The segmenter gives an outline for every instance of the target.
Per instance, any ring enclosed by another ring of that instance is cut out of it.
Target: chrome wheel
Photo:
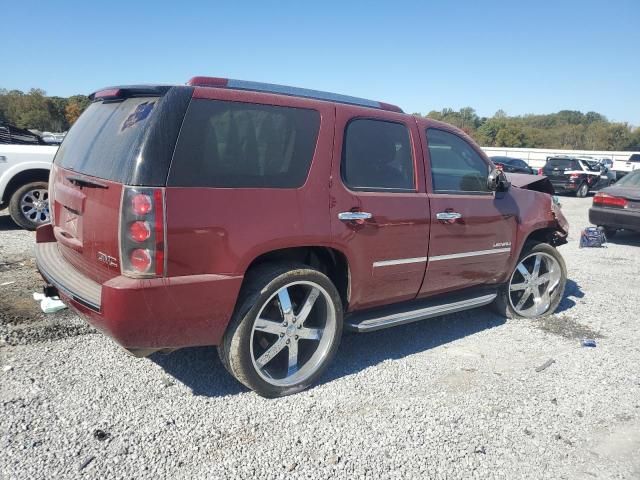
[[[262,379],[275,386],[290,386],[303,382],[313,375],[323,363],[331,349],[337,326],[335,307],[328,292],[322,286],[310,281],[298,281],[286,285],[273,294],[262,306],[252,328],[250,341],[251,357],[254,368]]]
[[[523,317],[536,317],[546,313],[561,291],[562,270],[558,261],[548,253],[531,253],[520,261],[510,279],[508,296],[511,306],[516,313]]]
[[[33,189],[26,192],[20,199],[20,211],[24,217],[26,219],[35,224],[42,224],[48,222],[50,218],[48,195],[48,191],[45,189]]]

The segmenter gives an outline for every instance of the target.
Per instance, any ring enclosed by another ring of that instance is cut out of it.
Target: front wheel
[[[275,265],[264,265],[250,273],[242,292],[237,309],[218,350],[222,362],[230,373],[242,383],[259,394],[269,398],[284,396],[302,391],[314,383],[332,360],[337,350],[342,332],[342,306],[339,294],[333,284],[324,274],[305,265]]]
[[[555,248],[547,244],[539,243],[526,245],[510,278],[508,283],[501,288],[493,305],[497,311],[508,318],[535,318],[544,316],[554,312],[562,300],[567,279],[566,268],[563,258]]]

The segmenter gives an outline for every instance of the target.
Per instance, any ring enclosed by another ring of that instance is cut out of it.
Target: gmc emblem
[[[116,258],[108,255],[105,253],[98,251],[97,253],[97,257],[98,261],[107,265],[107,266],[117,268],[118,266],[118,262]]]

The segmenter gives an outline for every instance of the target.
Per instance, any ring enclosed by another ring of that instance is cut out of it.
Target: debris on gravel
[[[33,233],[14,228],[6,215],[0,214],[0,285],[0,308],[0,478],[22,479],[47,478],[377,478],[523,478],[527,479],[640,478],[640,324],[637,280],[640,276],[640,236],[621,232],[603,249],[578,249],[579,230],[588,225],[587,214],[591,199],[562,198],[563,209],[572,225],[569,244],[559,248],[567,263],[569,283],[557,313],[541,320],[505,320],[482,308],[378,332],[344,337],[336,359],[317,387],[293,396],[275,400],[262,399],[233,380],[220,363],[214,348],[191,348],[143,359],[131,357],[68,310],[44,315],[30,296],[42,288],[33,260]],[[581,348],[584,339],[599,339],[598,348]],[[535,371],[553,359],[553,367]]]

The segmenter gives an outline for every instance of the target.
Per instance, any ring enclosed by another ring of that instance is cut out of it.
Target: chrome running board
[[[455,301],[450,299],[446,299],[439,301],[432,301],[427,304],[423,303],[417,309],[415,302],[411,309],[402,311],[397,310],[402,307],[395,306],[364,312],[357,312],[349,316],[345,320],[345,329],[360,332],[369,332],[414,322],[442,315],[466,310],[487,305],[491,303],[496,297],[497,293],[492,293],[470,298],[466,298]]]

